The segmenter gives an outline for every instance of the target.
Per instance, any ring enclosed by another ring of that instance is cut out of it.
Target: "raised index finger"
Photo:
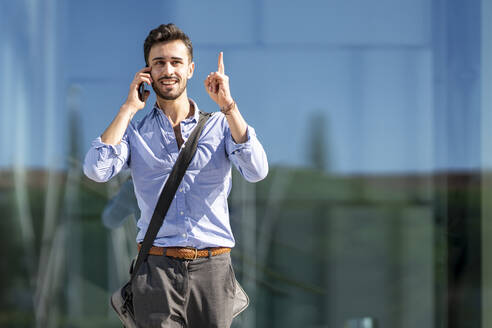
[[[226,73],[225,72],[223,58],[223,52],[221,52],[219,53],[218,64],[218,72],[222,74]]]

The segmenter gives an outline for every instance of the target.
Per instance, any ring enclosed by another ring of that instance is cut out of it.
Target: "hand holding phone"
[[[150,73],[151,67],[145,67],[136,73],[132,82],[130,88],[125,104],[135,112],[145,107],[145,103],[148,98],[151,92],[145,88],[145,84],[151,85],[153,82]]]

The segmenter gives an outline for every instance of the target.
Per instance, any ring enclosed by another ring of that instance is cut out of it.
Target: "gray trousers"
[[[236,286],[234,273],[231,262],[230,252],[212,257],[189,260],[177,259],[165,256],[149,255],[147,261],[143,263],[132,284],[134,309],[136,321],[139,327],[144,328],[179,327],[218,327],[222,328],[230,327],[232,320],[233,304]]]

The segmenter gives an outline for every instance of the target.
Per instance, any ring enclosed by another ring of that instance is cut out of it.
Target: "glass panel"
[[[187,92],[206,112],[218,110],[201,85],[206,75],[216,67],[217,53],[223,51],[234,97],[248,123],[254,128],[268,155],[270,168],[268,178],[255,184],[247,183],[235,169],[228,207],[237,246],[232,251],[235,274],[252,300],[248,309],[234,320],[233,327],[489,327],[492,319],[486,310],[491,301],[489,289],[492,267],[489,252],[491,177],[491,66],[491,0],[447,1],[443,0],[307,1],[300,3],[277,0],[231,3],[227,1],[126,3],[111,1],[0,1],[0,208],[0,248],[4,264],[0,268],[0,327],[121,327],[108,302],[110,294],[127,280],[129,264],[135,256],[136,219],[140,216],[128,170],[103,185],[87,179],[82,172],[82,160],[93,139],[103,132],[125,98],[132,76],[143,66],[142,43],[150,29],[172,20],[193,40],[196,69]],[[152,95],[145,109],[136,119],[152,108],[156,96]]]

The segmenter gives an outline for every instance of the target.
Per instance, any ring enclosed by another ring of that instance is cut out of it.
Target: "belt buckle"
[[[192,260],[196,260],[198,257],[198,249],[193,247],[184,247],[187,249],[193,250],[194,252],[195,253],[193,258],[192,259]]]

